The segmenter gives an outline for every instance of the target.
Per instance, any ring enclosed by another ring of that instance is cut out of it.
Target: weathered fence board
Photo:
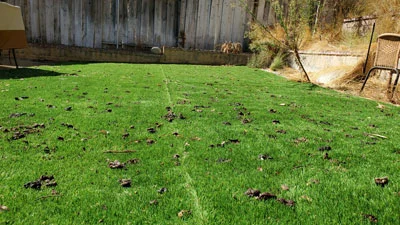
[[[166,33],[165,31],[166,37],[166,43],[164,43],[168,46],[175,46],[177,45],[178,27],[178,20],[179,16],[178,11],[179,13],[178,6],[178,1],[174,0],[168,0],[167,3],[167,22],[165,27],[166,29]]]
[[[195,33],[196,34],[195,39],[195,47],[196,49],[200,49],[203,47],[204,43],[204,39],[207,32],[207,28],[209,24],[208,22],[209,20],[207,3],[209,3],[209,1],[199,1],[197,17],[197,21],[198,21]]]
[[[246,31],[246,19],[245,21],[246,15],[246,11],[240,6],[240,2],[237,0],[234,6],[234,13],[232,27],[231,40],[243,40],[244,35]],[[237,30],[240,32],[235,32],[235,30]]]
[[[160,0],[155,2],[155,7],[154,12],[155,10],[154,19],[154,45],[156,45],[160,46],[162,42],[164,43],[165,41],[163,29],[162,22],[162,9],[164,8],[163,5],[166,0]]]
[[[102,23],[103,27],[102,38],[102,42],[105,43],[115,43],[114,34],[114,27],[113,14],[115,14],[115,11],[113,11],[112,2],[113,1],[107,0],[103,0],[103,16]],[[85,47],[89,47],[91,46],[87,46]]]
[[[230,1],[224,1],[223,4],[223,8],[221,20],[221,30],[219,40],[223,42],[227,42],[231,40],[230,36],[231,32],[232,24],[232,9],[230,3]]]
[[[210,15],[210,19],[209,23],[208,34],[209,34],[206,41],[207,45],[207,49],[212,49],[218,43],[217,39],[213,38],[216,36],[216,32],[219,31],[220,27],[218,26],[219,24],[220,18],[218,18],[219,12],[219,10],[220,0],[214,0],[211,2]]]
[[[136,15],[137,1],[135,0],[130,0],[127,6],[128,14],[128,18],[126,26],[127,28],[127,44],[137,43],[137,37],[136,39],[137,29],[137,22],[138,20]]]
[[[119,6],[120,14],[120,38],[121,44],[125,44],[128,43],[128,31],[129,27],[128,16],[128,7],[125,6],[128,6],[129,0],[120,0],[120,8]]]
[[[46,42],[49,43],[53,43],[54,41],[54,13],[53,6],[50,1],[45,1],[44,3],[45,11],[45,15],[46,15],[44,23],[46,28]]]
[[[179,8],[180,7],[179,27],[178,29],[179,33],[179,35],[178,37],[181,42],[179,46],[183,47],[182,46],[183,43],[184,45],[184,42],[185,36],[184,38],[183,33],[185,29],[185,19],[187,11],[186,10],[187,0],[181,0],[180,4]]]
[[[213,49],[225,42],[244,42],[244,35],[248,28],[248,22],[252,19],[246,12],[240,4],[241,0],[55,0],[5,0],[9,3],[20,6],[23,14],[28,41],[33,43],[56,44],[94,48],[102,48],[108,46],[137,46],[141,47],[162,46],[174,47],[179,46],[192,49]],[[275,23],[275,17],[270,2],[261,0],[247,0],[249,6],[256,14],[257,19],[267,24]],[[281,0],[284,6],[288,0]]]
[[[82,29],[83,35],[82,41],[84,46],[94,46],[95,30],[95,23],[91,21],[95,21],[95,17],[96,11],[95,12],[96,6],[96,2],[99,2],[96,0],[88,0],[82,5],[83,9],[82,12],[84,12],[82,18],[83,22],[84,21]]]
[[[187,1],[186,10],[186,15],[185,19],[186,23],[185,24],[185,28],[184,33],[185,31],[186,40],[185,47],[188,48],[195,48],[196,38],[195,40],[196,35],[197,25],[198,25],[197,21],[198,15],[197,17],[198,11],[198,6],[199,2],[197,1]]]
[[[140,45],[144,45],[148,43],[148,37],[150,21],[149,20],[149,14],[148,1],[143,0],[141,6],[141,8],[138,12],[138,14],[141,18],[141,22],[139,25],[141,29],[140,34],[139,32],[140,39],[139,43]]]
[[[101,13],[103,10],[103,6],[101,1],[96,0],[94,3],[93,10],[94,8],[94,39],[94,43],[93,47],[96,48],[100,48],[102,47],[103,33],[103,14]]]
[[[82,39],[83,35],[82,31],[82,27],[85,22],[84,20],[83,22],[82,15],[83,12],[82,7],[82,1],[78,0],[73,0],[74,6],[74,45],[77,46],[82,46]]]
[[[30,15],[29,10],[29,1],[23,1],[23,5],[22,3],[19,5],[21,8],[22,13],[24,22],[25,24],[25,29],[28,41],[29,40],[31,40],[31,34],[30,17],[27,15]]]
[[[30,9],[29,13],[31,16],[30,24],[31,30],[31,36],[32,42],[39,42],[40,34],[39,19],[39,15],[40,14],[36,13],[39,9],[38,0],[30,0],[30,2],[29,9]]]

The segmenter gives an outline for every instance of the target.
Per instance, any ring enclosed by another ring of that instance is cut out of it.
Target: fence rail
[[[251,19],[240,5],[241,0],[6,0],[4,1],[21,7],[27,35],[28,41],[32,43],[56,44],[94,48],[103,48],[110,45],[117,46],[134,46],[138,47],[155,46],[181,47],[193,49],[213,49],[220,44],[228,41],[243,43],[245,39],[244,35],[248,28],[248,23]],[[262,0],[247,0],[250,7],[257,14],[257,18],[265,23],[272,23],[275,17],[269,3]]]

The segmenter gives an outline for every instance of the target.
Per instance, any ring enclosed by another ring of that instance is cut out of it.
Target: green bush
[[[249,68],[250,67],[259,68],[267,68],[271,65],[273,57],[273,55],[271,52],[267,51],[261,51],[261,52],[253,54],[248,63]]]

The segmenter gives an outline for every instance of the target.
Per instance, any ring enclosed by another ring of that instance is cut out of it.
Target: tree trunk
[[[309,77],[308,74],[305,69],[301,61],[301,59],[299,53],[297,49],[294,49],[295,58],[297,63],[302,71],[304,75],[304,76],[308,82],[312,82],[311,81]]]

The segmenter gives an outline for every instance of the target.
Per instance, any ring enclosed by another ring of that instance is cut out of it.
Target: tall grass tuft
[[[285,63],[287,59],[287,54],[281,52],[277,54],[274,58],[270,66],[270,69],[274,71],[281,69],[283,69],[283,67],[284,67],[286,63]]]

